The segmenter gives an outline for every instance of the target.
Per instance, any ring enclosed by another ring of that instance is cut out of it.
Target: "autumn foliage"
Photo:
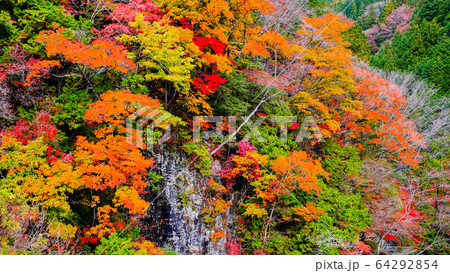
[[[47,57],[53,57],[58,55],[62,56],[63,60],[90,67],[92,69],[105,67],[116,70],[123,73],[135,68],[135,64],[128,59],[126,55],[126,51],[123,46],[116,45],[111,41],[104,39],[97,39],[87,46],[81,42],[72,40],[63,35],[65,31],[65,27],[59,27],[57,24],[53,26],[56,31],[50,30],[41,34],[36,41],[45,44],[45,48],[47,52]]]
[[[447,253],[448,221],[448,109],[439,101],[412,89],[415,77],[375,70],[355,58],[350,37],[362,37],[354,23],[343,15],[327,13],[313,3],[303,6],[303,1],[219,0],[42,1],[42,6],[30,0],[9,3],[0,16],[5,23],[0,26],[0,127],[0,254],[133,254],[158,255],[167,253],[196,254],[382,254]],[[421,81],[424,90],[435,90]]]

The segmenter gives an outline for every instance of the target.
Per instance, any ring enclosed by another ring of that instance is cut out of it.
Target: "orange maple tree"
[[[337,16],[332,14],[326,14],[318,18],[305,18],[305,28],[298,31],[298,34],[305,35],[311,39],[308,47],[296,46],[294,49],[305,53],[300,56],[302,60],[314,66],[303,81],[304,91],[298,92],[292,101],[302,115],[314,115],[324,137],[329,138],[335,133],[344,133],[347,138],[352,139],[363,136],[370,137],[370,143],[377,145],[388,152],[389,158],[398,160],[402,164],[417,166],[418,158],[417,148],[424,145],[423,139],[417,131],[414,124],[402,112],[405,106],[405,99],[401,89],[372,72],[367,71],[354,65],[351,60],[351,51],[345,47],[349,44],[341,36],[342,32],[348,29],[352,24]]]
[[[126,73],[130,70],[135,69],[135,65],[127,56],[127,52],[126,48],[110,40],[104,39],[94,39],[91,44],[87,45],[79,41],[66,37],[69,35],[65,28],[55,23],[52,30],[45,31],[40,34],[36,40],[36,41],[44,44],[47,52],[47,57],[54,57],[61,56],[65,60],[77,64],[87,66],[93,69],[107,67],[105,68],[113,69],[119,72]]]
[[[124,208],[131,214],[136,216],[143,215],[148,205],[146,201],[141,198],[147,184],[146,177],[148,169],[153,166],[154,160],[145,157],[136,145],[129,142],[126,135],[126,118],[133,114],[139,107],[146,107],[159,111],[160,105],[158,101],[143,95],[133,95],[127,89],[117,92],[109,91],[101,95],[101,100],[91,104],[85,115],[85,120],[97,125],[95,132],[96,139],[92,141],[80,136],[76,143],[75,160],[77,164],[77,169],[80,173],[83,186],[89,189],[93,190],[91,206],[96,210],[99,224],[91,228],[90,235],[102,237],[116,230],[115,222],[119,222],[119,209]]]
[[[350,59],[351,51],[345,47],[347,44],[340,35],[352,25],[338,16],[331,14],[326,14],[318,18],[304,18],[305,24],[305,28],[296,32],[307,37],[311,40],[306,47],[297,46],[293,49],[299,52],[303,61],[313,65],[313,68],[309,71],[308,76],[303,81],[304,87],[302,91],[298,92],[294,99],[295,104],[301,114],[307,115],[313,114],[317,122],[322,125],[322,133],[325,138],[330,137],[332,133],[339,131],[342,128],[338,117],[342,117],[345,111],[357,112],[361,104],[353,99],[353,94],[357,91],[352,78],[352,63]]]
[[[375,73],[366,70],[355,66],[354,71],[354,76],[356,80],[356,85],[358,89],[357,98],[364,103],[359,116],[349,115],[347,119],[346,127],[349,132],[349,137],[356,137],[361,133],[365,133],[371,136],[370,143],[377,145],[387,152],[388,158],[413,167],[417,167],[420,160],[420,154],[417,149],[425,146],[425,141],[418,131],[413,121],[407,118],[403,111],[406,106],[406,99],[401,89],[394,84],[387,81]]]

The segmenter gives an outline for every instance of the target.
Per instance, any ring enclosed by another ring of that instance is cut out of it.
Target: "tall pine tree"
[[[348,13],[347,12],[348,17],[355,20],[357,18],[358,14],[358,10],[355,2],[353,0],[353,2],[349,8]]]
[[[393,3],[395,8],[397,8],[406,3],[406,0],[394,0]]]
[[[419,17],[420,19],[424,19],[428,21],[431,21],[439,12],[438,0],[423,0],[421,6],[420,5]]]
[[[385,46],[385,58],[384,69],[389,70],[394,70],[396,69],[395,65],[393,52],[392,49],[391,44],[389,41]]]
[[[424,19],[422,22],[421,27],[422,36],[424,44],[424,47],[428,49],[438,43],[440,38],[442,35],[439,24],[436,21],[436,19],[434,19],[430,22],[428,22]]]
[[[420,29],[417,23],[413,23],[412,26],[412,37],[409,54],[409,62],[408,60],[409,65],[413,65],[425,52],[425,49]]]
[[[390,15],[395,8],[393,3],[391,2],[393,1],[388,1],[386,5],[384,6],[379,19],[378,23],[381,24],[386,22],[386,18]]]

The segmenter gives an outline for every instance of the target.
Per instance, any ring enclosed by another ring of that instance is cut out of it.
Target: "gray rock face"
[[[158,154],[154,156],[156,163],[158,174],[162,176],[159,189],[149,189],[150,193],[146,196],[146,200],[151,203],[147,213],[148,217],[142,221],[146,229],[146,235],[147,239],[151,240],[161,247],[168,247],[181,254],[208,254],[213,255],[226,254],[225,245],[226,238],[218,239],[216,243],[209,236],[214,233],[214,229],[222,227],[224,222],[220,215],[218,216],[214,227],[209,226],[204,223],[201,211],[205,201],[205,197],[202,192],[196,189],[202,188],[206,180],[199,172],[189,167],[189,160],[180,157],[176,155],[164,155]]]

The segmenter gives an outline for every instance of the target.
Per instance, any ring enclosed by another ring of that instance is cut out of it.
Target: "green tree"
[[[350,43],[350,46],[346,47],[348,48],[359,58],[363,60],[367,60],[370,56],[370,45],[368,44],[367,37],[362,31],[362,29],[360,25],[356,24],[350,28],[343,33],[343,36],[346,41]]]
[[[422,36],[420,30],[420,29],[417,23],[412,24],[412,39],[410,47],[409,58],[408,63],[411,64],[415,63],[419,57],[420,58],[425,52],[425,49]]]
[[[385,58],[384,69],[388,70],[392,70],[396,69],[395,65],[393,52],[392,49],[391,44],[389,41],[385,46]]]
[[[440,42],[427,52],[424,57],[424,61],[415,65],[414,70],[417,73],[423,78],[427,79],[427,81],[435,85],[440,88],[439,95],[443,96],[445,95],[449,95],[450,87],[450,76],[448,72],[450,69],[450,54],[448,49],[450,48],[450,39],[448,36],[444,35]]]
[[[378,17],[374,7],[372,6],[371,6],[369,11],[368,18],[368,24],[370,25],[369,27],[376,22],[377,18]]]
[[[419,18],[422,19],[429,21],[433,20],[434,17],[439,13],[439,9],[438,0],[423,0],[420,6],[419,14]]]
[[[447,29],[450,29],[448,26],[450,26],[450,1],[445,0],[441,0],[440,3],[438,10],[438,13],[435,18],[437,21],[437,22],[442,24],[443,25],[447,24]]]
[[[395,8],[397,8],[401,6],[406,3],[406,0],[394,0],[393,3]]]
[[[359,192],[354,193],[350,190],[345,191],[334,187],[329,186],[324,183],[319,185],[323,188],[320,195],[317,199],[317,207],[325,212],[320,218],[315,221],[309,222],[306,228],[310,229],[314,235],[310,237],[316,238],[315,242],[323,253],[330,254],[338,254],[339,245],[329,244],[325,243],[327,238],[339,238],[338,240],[355,243],[359,237],[370,225],[372,220],[369,211],[364,204],[362,196]]]
[[[3,23],[0,26],[0,43],[4,49],[0,51],[0,58],[7,58],[6,53],[13,49],[13,44],[20,41],[23,48],[28,52],[33,53],[37,53],[41,47],[37,46],[35,39],[36,35],[41,31],[51,29],[53,23],[57,23],[68,28],[75,29],[83,27],[89,30],[92,26],[91,22],[80,16],[78,20],[64,10],[61,1],[53,0],[23,0],[19,1],[13,0],[1,0],[0,21]]]
[[[366,6],[364,2],[360,3],[360,4],[358,8],[357,16],[359,17],[363,15],[365,9],[365,5]]]
[[[370,9],[369,13],[367,15],[363,15],[361,16],[357,19],[357,23],[361,26],[363,30],[365,30],[369,28],[376,22],[377,18],[377,14],[373,6],[371,6]]]
[[[353,2],[353,3],[348,10],[348,14],[347,12],[348,17],[352,19],[356,19],[358,14],[358,10],[355,2]]]
[[[403,34],[397,32],[394,36],[391,43],[394,56],[394,60],[397,68],[400,69],[407,69],[407,65],[409,57],[409,51],[411,42],[411,38],[409,33]]]
[[[434,19],[430,22],[429,22],[424,19],[422,22],[421,27],[421,32],[423,39],[424,47],[426,48],[430,48],[436,44],[437,44],[441,36],[442,36],[439,24],[436,21],[436,19]]]
[[[378,23],[381,24],[386,22],[386,18],[390,15],[395,8],[394,3],[393,5],[392,1],[388,1],[386,5],[383,7]]]

